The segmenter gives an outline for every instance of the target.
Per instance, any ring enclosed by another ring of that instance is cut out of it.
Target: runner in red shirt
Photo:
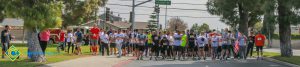
[[[62,30],[60,30],[59,35],[59,47],[58,45],[59,49],[58,47],[58,52],[60,52],[59,48],[60,49],[63,51],[65,50],[65,32]]]
[[[263,56],[263,49],[264,43],[266,39],[265,35],[261,34],[261,32],[257,32],[259,33],[255,36],[255,41],[257,54],[258,57],[256,58],[258,59]],[[259,51],[261,54],[262,55],[259,55]]]
[[[90,31],[91,35],[90,33],[91,39],[90,38],[91,42],[92,54],[95,55],[97,54],[97,48],[98,50],[97,45],[98,42],[100,29],[97,27],[97,24],[94,24],[93,28],[90,29]]]

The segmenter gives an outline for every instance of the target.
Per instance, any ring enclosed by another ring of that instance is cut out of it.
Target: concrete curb
[[[267,61],[274,62],[279,64],[286,65],[292,67],[300,67],[299,65],[297,65],[286,62],[275,59],[267,57],[265,57],[263,58]]]

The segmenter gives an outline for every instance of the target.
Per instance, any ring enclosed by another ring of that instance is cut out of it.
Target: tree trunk
[[[39,43],[38,37],[38,33],[36,31],[32,30],[27,30],[27,40],[28,44],[27,42],[28,48],[28,56],[32,61],[37,62],[45,62],[46,61],[45,57],[42,52],[42,50]]]
[[[238,3],[239,14],[240,16],[239,27],[239,31],[243,33],[243,34],[247,36],[248,34],[248,15],[249,17],[248,11],[244,10],[244,8],[242,4],[240,3]]]
[[[294,56],[293,55],[291,45],[291,31],[289,17],[290,12],[291,14],[290,10],[287,5],[289,4],[287,2],[289,1],[283,0],[278,0],[278,9],[279,19],[278,17],[279,25],[279,30],[280,42],[281,56],[288,57]]]

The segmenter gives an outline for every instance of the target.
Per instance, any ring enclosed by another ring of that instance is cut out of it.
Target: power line
[[[199,11],[206,11],[208,10],[200,9],[191,9],[177,8],[168,8],[166,9],[171,9],[182,10],[186,10]],[[133,5],[128,5],[118,4],[114,4],[110,3],[106,5],[111,5],[122,6],[131,7]],[[140,7],[149,8],[153,8],[155,7],[143,6],[137,6]],[[164,9],[166,8],[163,7],[159,7]]]
[[[193,18],[221,18],[219,17],[201,17],[189,16],[167,16],[170,17],[180,17]],[[143,15],[150,16],[152,14],[134,14],[137,15]],[[112,13],[125,14],[131,14],[129,13],[124,13],[118,12],[114,12]],[[164,15],[159,15],[162,16],[166,16]],[[101,11],[99,12],[103,12],[105,11]]]
[[[191,5],[207,5],[205,4],[201,4],[189,3],[170,3],[173,4],[178,4]],[[131,0],[119,0],[122,1],[133,1]],[[135,1],[138,2],[144,2],[142,1]],[[154,3],[156,2],[151,2]]]

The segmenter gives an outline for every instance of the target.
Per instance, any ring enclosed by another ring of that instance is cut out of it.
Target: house
[[[109,20],[113,22],[114,21],[122,21],[122,18],[118,16],[116,16],[111,13],[109,18],[111,19]],[[100,15],[100,19],[101,19],[105,20],[106,18],[106,14],[104,13]]]
[[[23,27],[24,27],[24,23],[23,19],[9,18],[5,18],[0,24],[0,30],[2,31],[4,29],[5,25],[7,25],[11,26],[12,29],[11,30],[12,35],[15,36],[15,40],[20,41],[20,40],[24,40],[25,36],[25,31]]]

